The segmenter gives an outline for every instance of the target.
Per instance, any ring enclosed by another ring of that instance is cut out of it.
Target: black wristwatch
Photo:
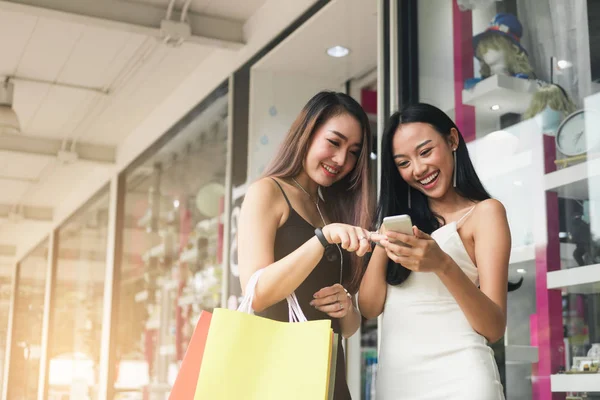
[[[316,228],[314,232],[315,232],[315,235],[318,239],[325,249],[329,248],[331,245],[327,240],[325,237],[321,228]]]

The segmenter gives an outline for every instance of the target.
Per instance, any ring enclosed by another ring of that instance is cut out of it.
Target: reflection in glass
[[[50,331],[48,380],[49,384],[49,396],[65,396],[69,399],[94,400],[98,398],[100,350],[105,270],[108,221],[108,187],[97,195],[58,230],[58,253],[55,280],[53,291],[51,325]]]
[[[4,263],[0,262],[0,391],[2,391],[4,383],[3,378],[7,336],[8,318],[12,288],[12,277],[14,269],[12,263]]]
[[[223,218],[227,129],[227,94],[222,92],[220,97],[175,137],[142,165],[127,175],[123,240],[123,254],[118,292],[116,323],[115,399],[167,399],[201,310],[210,311],[221,304]]]
[[[15,307],[9,380],[8,400],[15,400],[37,398],[39,374],[39,367],[42,332],[42,324],[44,309],[48,248],[48,241],[46,240],[19,263],[17,283],[17,292],[15,300]]]

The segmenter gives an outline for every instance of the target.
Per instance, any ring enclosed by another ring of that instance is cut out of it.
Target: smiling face
[[[363,132],[360,123],[351,115],[344,113],[330,118],[314,133],[305,158],[304,169],[311,179],[319,185],[327,187],[340,180],[353,170],[358,160],[362,146]]]
[[[458,132],[453,128],[448,136],[441,135],[431,125],[423,123],[409,123],[400,126],[394,135],[392,144],[394,161],[402,178],[412,187],[422,192],[427,196],[433,199],[443,198],[449,190],[453,190],[453,175],[454,165],[452,152],[458,145]]]

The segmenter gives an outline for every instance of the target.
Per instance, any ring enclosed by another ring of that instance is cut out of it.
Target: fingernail
[[[314,306],[314,301],[311,301],[309,304],[312,306]]]
[[[317,298],[318,297],[316,292],[313,296],[315,298]]]

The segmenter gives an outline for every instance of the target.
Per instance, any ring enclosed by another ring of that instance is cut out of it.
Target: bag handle
[[[246,286],[245,295],[237,310],[238,311],[250,314],[254,314],[252,307],[256,287],[259,278],[263,271],[262,267],[254,273],[250,278]],[[303,312],[302,311],[294,291],[286,298],[288,308],[289,322],[306,322],[307,320]]]

